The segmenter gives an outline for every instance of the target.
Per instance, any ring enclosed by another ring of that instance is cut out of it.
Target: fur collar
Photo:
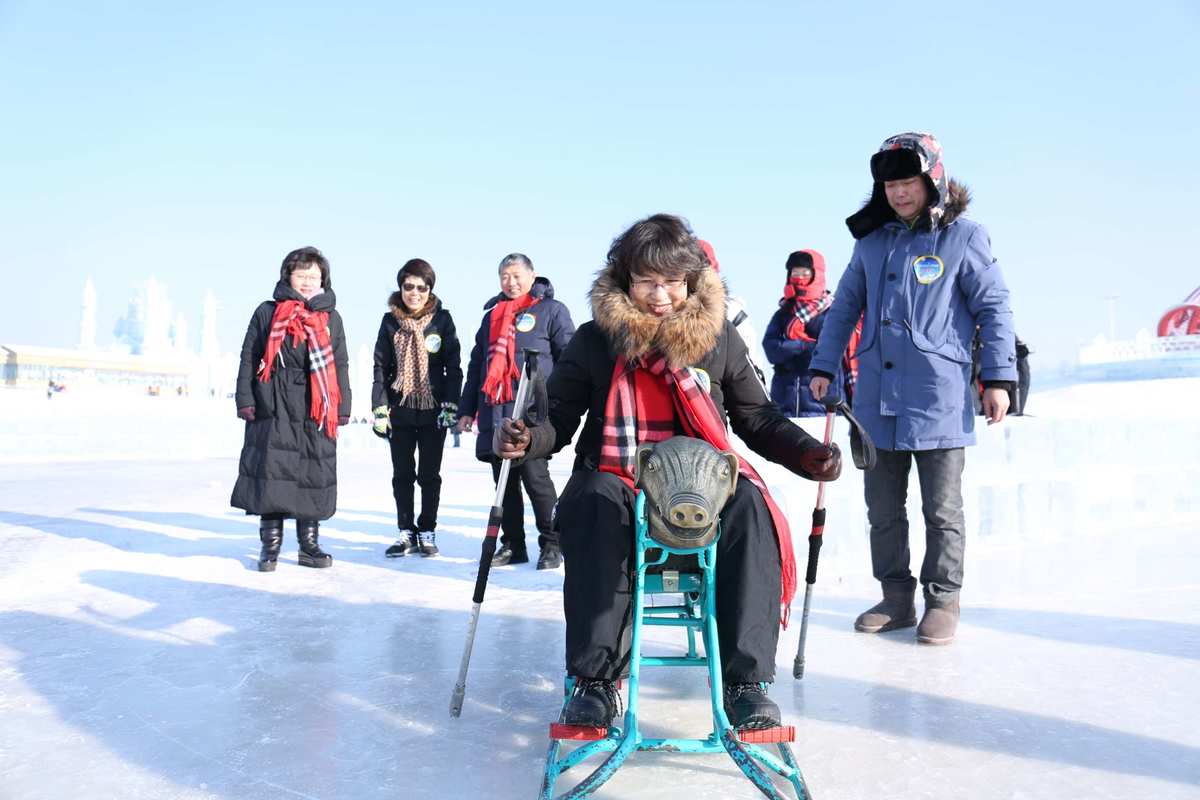
[[[413,314],[404,304],[401,291],[395,291],[389,296],[388,304],[393,315],[398,321],[413,317],[420,318],[432,315],[440,308],[440,301],[433,292],[430,292],[426,303],[419,313]]]
[[[715,270],[704,270],[698,279],[695,291],[690,294],[681,310],[666,318],[659,318],[639,310],[606,270],[600,273],[588,294],[595,323],[610,341],[614,353],[630,360],[656,349],[665,356],[669,366],[675,369],[693,365],[715,347],[725,321],[725,287]]]
[[[942,225],[947,226],[960,216],[965,213],[972,197],[969,188],[951,177],[949,181],[948,197],[946,202]]]

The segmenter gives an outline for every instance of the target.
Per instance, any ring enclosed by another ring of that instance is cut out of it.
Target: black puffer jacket
[[[397,368],[393,338],[399,327],[399,318],[409,315],[403,303],[400,292],[394,292],[389,299],[390,312],[384,315],[381,321],[374,353],[374,376],[372,390],[372,409],[385,405],[389,407],[393,424],[412,425],[434,424],[442,402],[459,404],[463,375],[461,364],[461,347],[451,315],[441,304],[439,299],[431,295],[429,301],[436,309],[424,330],[425,350],[428,356],[428,378],[437,409],[422,411],[398,406],[400,399],[390,387],[396,378]]]
[[[276,285],[273,301],[263,302],[252,315],[243,344],[235,396],[236,408],[254,407],[256,421],[247,423],[239,465],[239,475],[232,494],[231,505],[253,515],[282,514],[292,518],[322,520],[332,517],[336,509],[336,441],[328,437],[310,416],[311,396],[307,348],[303,342],[294,347],[291,337],[286,336],[280,350],[282,362],[275,365],[269,382],[264,383],[255,376],[264,353],[277,301],[304,299],[283,281]],[[309,310],[329,312],[328,326],[341,398],[338,416],[349,417],[351,404],[346,340],[342,320],[335,308],[336,297],[330,289],[306,302]]]

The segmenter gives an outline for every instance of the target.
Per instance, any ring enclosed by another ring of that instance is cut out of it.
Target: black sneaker
[[[571,696],[561,713],[559,722],[563,724],[589,727],[606,728],[610,726],[619,709],[620,699],[614,681],[579,678],[576,682]]]
[[[492,566],[502,566],[512,564],[518,564],[527,563],[529,560],[525,547],[522,545],[519,549],[510,547],[509,545],[504,545],[494,556],[491,562]]]
[[[428,557],[437,555],[439,551],[435,543],[435,531],[418,531],[416,534],[418,548],[419,552],[422,557]]]
[[[417,535],[411,530],[401,530],[397,540],[393,545],[389,546],[385,552],[386,557],[391,558],[402,557],[417,552],[418,548]]]
[[[781,725],[781,713],[779,708],[766,694],[767,683],[735,683],[724,686],[724,707],[732,727],[737,730],[773,728]]]
[[[541,548],[538,561],[536,566],[537,570],[556,569],[563,563],[563,557],[561,551],[557,545],[553,544],[548,544]]]

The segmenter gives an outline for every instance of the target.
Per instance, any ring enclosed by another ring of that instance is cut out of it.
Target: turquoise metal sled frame
[[[790,782],[799,800],[807,800],[811,797],[788,744],[778,741],[779,758],[760,747],[741,740],[725,714],[715,610],[716,541],[703,549],[674,549],[649,538],[644,495],[638,491],[635,506],[635,580],[628,702],[622,725],[612,724],[604,737],[587,742],[571,752],[561,756],[562,739],[552,738],[549,746],[540,800],[556,800],[554,791],[559,775],[593,756],[608,753],[607,758],[579,784],[556,799],[563,800],[588,797],[611,778],[633,751],[659,751],[702,754],[727,753],[738,767],[765,797],[783,800],[787,797],[764,770],[763,766]],[[692,666],[708,668],[713,729],[706,739],[642,737],[638,721],[640,675],[641,666]],[[642,656],[642,633],[645,625],[681,627],[687,631],[688,648],[686,656]],[[699,573],[647,574],[648,567],[664,564],[669,553],[697,557]],[[682,593],[682,605],[646,607],[645,594]],[[648,548],[663,551],[653,562],[645,560]],[[696,631],[701,633],[705,655],[697,654]],[[567,677],[564,698],[570,698],[574,680]]]

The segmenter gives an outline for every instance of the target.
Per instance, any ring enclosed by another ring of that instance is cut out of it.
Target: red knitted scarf
[[[499,301],[491,310],[489,330],[488,365],[482,389],[484,396],[491,405],[499,405],[514,400],[513,383],[521,377],[516,364],[516,337],[515,324],[516,314],[539,302],[528,293],[520,298]]]
[[[328,327],[329,312],[311,311],[300,300],[277,301],[264,354],[257,371],[261,381],[268,383],[275,360],[283,361],[280,352],[285,337],[291,334],[293,346],[298,346],[303,341],[307,346],[311,400],[310,415],[330,439],[337,439],[338,409],[341,397]]]

